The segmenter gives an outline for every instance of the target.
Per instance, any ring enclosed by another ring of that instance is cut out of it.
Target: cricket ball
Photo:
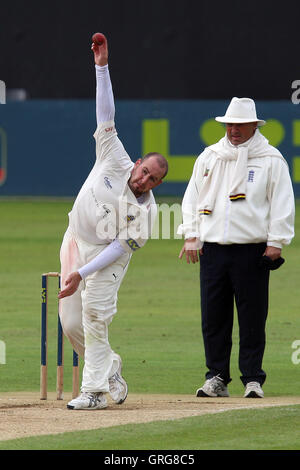
[[[92,42],[93,42],[98,45],[102,45],[105,41],[105,36],[101,33],[97,33],[93,34],[92,38]]]

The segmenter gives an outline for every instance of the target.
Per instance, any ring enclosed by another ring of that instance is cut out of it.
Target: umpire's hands
[[[182,258],[184,253],[185,253],[187,263],[190,264],[190,260],[193,264],[198,262],[199,261],[198,254],[198,249],[201,256],[202,252],[202,245],[198,238],[192,238],[190,239],[186,239],[183,247],[180,252],[179,256],[180,260]]]
[[[79,284],[82,279],[79,273],[76,271],[77,272],[72,272],[67,278],[65,282],[65,289],[61,290],[58,296],[59,300],[65,297],[70,296],[76,292],[78,288]]]
[[[265,251],[263,255],[263,256],[267,256],[273,261],[277,259],[281,256],[281,249],[273,246],[267,246]]]

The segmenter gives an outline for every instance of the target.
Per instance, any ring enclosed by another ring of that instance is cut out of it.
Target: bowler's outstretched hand
[[[102,44],[100,45],[94,42],[92,44],[91,48],[94,53],[94,56],[95,64],[99,66],[104,66],[108,64],[108,47],[107,40],[104,35],[104,40]]]

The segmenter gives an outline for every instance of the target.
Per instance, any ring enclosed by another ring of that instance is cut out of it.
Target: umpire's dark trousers
[[[244,385],[251,381],[256,381],[263,385],[266,375],[262,368],[262,364],[265,346],[265,326],[268,310],[269,271],[260,266],[260,260],[266,248],[266,243],[221,245],[216,243],[204,243],[203,253],[200,257],[200,279],[202,326],[207,368],[206,380],[218,374],[227,385],[231,380],[230,375],[230,359],[232,344],[232,334],[235,299],[239,325],[239,368],[241,372],[241,379]]]

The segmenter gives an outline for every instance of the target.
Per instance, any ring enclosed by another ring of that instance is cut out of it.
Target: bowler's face
[[[234,146],[239,145],[245,142],[251,138],[254,134],[257,127],[257,122],[252,122],[250,123],[227,123],[226,126],[227,137]]]
[[[128,182],[130,188],[137,198],[148,191],[161,184],[164,170],[160,167],[155,157],[152,156],[143,161],[140,159],[136,162],[132,171],[131,176]]]

